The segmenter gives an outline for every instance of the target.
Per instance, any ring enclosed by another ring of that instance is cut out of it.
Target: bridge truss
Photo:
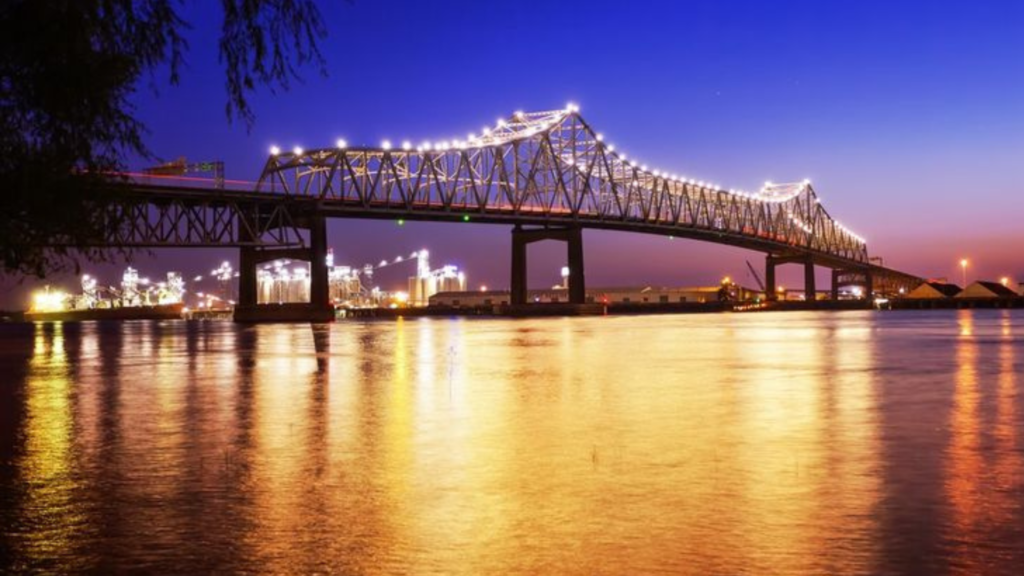
[[[163,186],[135,186],[128,192],[103,201],[102,209],[106,223],[107,237],[101,241],[103,245],[145,248],[174,247],[213,247],[238,246],[297,248],[305,247],[307,234],[303,235],[305,206],[250,194],[201,191]]]
[[[577,225],[698,238],[785,255],[800,254],[835,263],[868,264],[868,253],[865,241],[830,217],[810,183],[768,184],[756,192],[736,191],[652,169],[630,160],[590,127],[574,106],[562,110],[513,114],[467,139],[393,147],[387,141],[379,147],[349,147],[340,141],[338,147],[275,153],[268,158],[256,191],[294,198],[317,199],[326,211],[357,212],[370,217],[451,218],[547,225]]]

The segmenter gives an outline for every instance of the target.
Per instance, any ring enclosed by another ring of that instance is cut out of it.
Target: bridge
[[[330,218],[364,218],[486,223],[512,225],[511,304],[526,304],[527,244],[542,240],[560,240],[568,244],[570,302],[585,302],[582,229],[601,229],[695,239],[764,252],[767,299],[776,298],[775,267],[786,264],[803,265],[806,294],[815,294],[815,266],[832,269],[832,298],[837,299],[840,285],[859,285],[864,298],[910,290],[923,281],[918,277],[884,267],[869,255],[865,240],[832,218],[809,181],[779,184],[767,183],[756,191],[730,189],[638,163],[612,145],[583,119],[575,105],[562,109],[544,112],[517,112],[463,138],[434,142],[383,142],[377,147],[354,147],[341,140],[327,148],[283,151],[273,147],[257,183],[192,178],[186,179],[137,174],[117,185],[117,200],[106,205],[111,223],[107,245],[132,247],[235,246],[240,248],[239,311],[256,309],[256,267],[262,262],[284,257],[321,263],[326,257],[326,220]],[[311,308],[323,311],[329,308],[326,269],[311,266]]]

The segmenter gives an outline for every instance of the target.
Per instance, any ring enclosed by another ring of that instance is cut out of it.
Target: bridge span
[[[526,304],[526,245],[541,239],[568,242],[570,302],[582,303],[585,297],[582,234],[584,228],[614,230],[694,239],[752,249],[766,254],[766,298],[775,298],[775,267],[785,264],[804,265],[806,293],[815,294],[814,266],[831,268],[833,299],[840,285],[861,285],[864,297],[913,289],[923,280],[915,276],[883,267],[870,257],[865,240],[838,222],[826,210],[810,182],[767,184],[755,191],[730,189],[638,163],[608,142],[572,106],[548,112],[517,112],[463,138],[437,142],[383,142],[377,147],[354,147],[341,140],[330,148],[284,150],[272,149],[256,185],[222,180],[212,189],[206,180],[135,176],[118,186],[118,201],[107,204],[111,219],[109,244],[121,246],[236,246],[241,249],[239,309],[256,307],[256,267],[261,262],[283,257],[322,263],[326,254],[326,219],[335,217],[473,222],[512,225],[511,296],[513,304]],[[311,308],[328,308],[326,270],[312,266]]]

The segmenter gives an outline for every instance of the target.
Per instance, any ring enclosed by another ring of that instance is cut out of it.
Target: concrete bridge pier
[[[814,264],[812,260],[809,257],[804,264],[804,267],[805,301],[812,302],[817,300],[816,282]]]
[[[874,300],[874,277],[873,273],[867,270],[854,270],[832,269],[831,296],[832,300],[839,300],[839,287],[846,285],[850,285],[859,286],[862,290],[861,297],[869,303]]]
[[[805,297],[807,301],[816,301],[816,284],[814,262],[810,256],[777,256],[770,254],[766,256],[765,281],[766,299],[770,301],[778,301],[778,294],[776,282],[776,266],[792,263],[804,265],[804,285]]]
[[[555,228],[525,229],[517,223],[512,231],[512,247],[510,303],[514,306],[527,304],[527,246],[531,243],[546,240],[562,241],[567,243],[569,276],[568,281],[569,302],[573,304],[582,304],[586,303],[582,233],[582,229],[578,226]]]
[[[240,308],[255,307],[258,301],[257,294],[257,276],[258,258],[257,249],[254,247],[243,247],[239,249],[239,275],[238,298],[236,309]]]
[[[264,248],[252,246],[240,248],[239,267],[239,298],[234,311],[234,320],[240,322],[328,322],[334,320],[334,310],[329,297],[329,272],[326,265],[327,247],[326,218],[321,215],[314,215],[304,219],[301,226],[309,230],[309,246],[302,248]],[[259,304],[257,296],[257,272],[260,264],[282,258],[310,262],[310,301],[305,303]]]
[[[778,293],[776,283],[776,264],[775,257],[770,254],[766,256],[765,275],[765,296],[767,301],[777,301],[778,297]]]

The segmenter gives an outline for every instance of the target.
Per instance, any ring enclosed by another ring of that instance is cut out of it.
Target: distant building
[[[918,300],[929,299],[944,299],[954,297],[961,292],[961,288],[957,285],[934,281],[929,281],[922,284],[918,287],[905,295],[905,298]]]
[[[653,287],[620,287],[587,289],[585,300],[589,303],[620,304],[637,304],[698,303],[717,302],[722,299],[723,291],[721,286],[687,287],[675,288]],[[435,306],[473,307],[478,306],[507,305],[510,301],[510,291],[451,291],[434,294],[429,299],[429,304]],[[528,301],[540,303],[569,302],[568,290],[557,288],[540,290],[529,290],[527,294]],[[761,292],[737,286],[732,289],[734,299],[741,301],[749,301],[760,297]]]
[[[990,299],[1013,298],[1018,297],[1018,294],[1009,288],[997,282],[977,281],[968,286],[954,297],[960,299],[971,298]]]
[[[417,276],[408,278],[408,292],[410,305],[419,306],[428,305],[433,295],[443,292],[461,292],[465,291],[467,279],[466,274],[453,265],[445,265],[441,269],[420,271]]]

